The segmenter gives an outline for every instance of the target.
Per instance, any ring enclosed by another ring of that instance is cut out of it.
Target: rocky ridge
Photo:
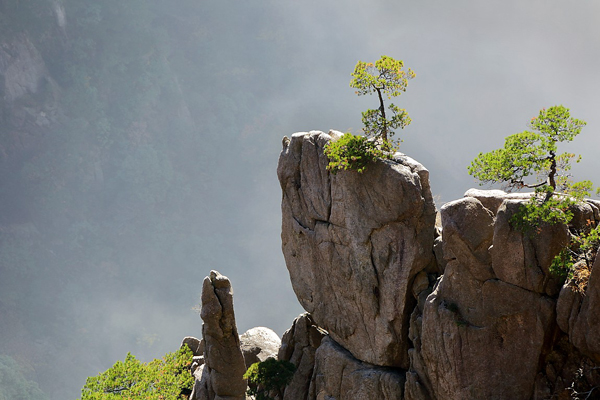
[[[442,205],[437,217],[429,186],[428,172],[421,164],[398,152],[393,160],[376,162],[361,174],[346,171],[330,174],[323,151],[327,142],[340,136],[339,132],[296,133],[284,143],[277,170],[282,189],[282,247],[294,291],[307,313],[298,317],[284,335],[277,357],[297,365],[296,373],[283,394],[283,399],[390,399],[433,400],[462,399],[541,399],[600,398],[600,266],[596,258],[584,291],[568,279],[564,284],[550,272],[551,262],[569,240],[569,235],[589,222],[600,222],[600,203],[589,200],[573,209],[574,217],[570,226],[548,226],[536,235],[525,235],[511,227],[510,218],[530,195],[470,189],[464,198]],[[233,340],[230,344],[237,355],[243,348]],[[211,347],[206,345],[204,358],[210,357]],[[264,345],[254,342],[254,352]]]

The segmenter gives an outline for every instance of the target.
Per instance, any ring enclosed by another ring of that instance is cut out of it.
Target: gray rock
[[[539,360],[545,341],[549,339],[554,315],[554,303],[542,295],[493,279],[483,282],[475,280],[465,268],[456,262],[450,262],[437,289],[428,297],[422,319],[421,356],[426,369],[426,373],[435,398],[448,400],[455,399],[529,399],[532,395]],[[519,366],[516,374],[515,365]]]
[[[448,261],[456,259],[464,266],[479,280],[483,281],[494,277],[494,273],[491,267],[491,257],[489,251],[494,236],[494,216],[477,198],[468,197],[445,204],[440,210],[443,229],[443,248],[444,258]]]
[[[228,278],[215,271],[211,271],[210,276],[205,278],[203,285],[201,298],[202,300],[201,317],[204,321],[202,329],[205,344],[204,365],[201,373],[208,375],[204,379],[206,383],[206,391],[208,395],[208,400],[235,399],[245,399],[245,395],[247,384],[243,378],[246,368],[235,321],[233,302],[233,293],[231,284]]]
[[[328,336],[323,341],[316,353],[315,368],[310,388],[309,399],[314,400],[334,399],[339,400],[403,400],[403,389],[405,378],[404,371],[399,369],[379,367],[362,362],[354,358],[350,353]]]
[[[581,294],[574,290],[572,285],[568,283],[563,286],[559,296],[557,307],[557,321],[560,328],[569,335],[570,342],[581,352],[592,359],[596,362],[600,362],[600,257],[596,257],[589,279],[585,293]]]
[[[532,192],[520,193],[508,193],[501,190],[489,190],[473,189],[473,188],[464,193],[464,197],[470,197],[478,199],[485,207],[495,215],[503,201],[508,199],[519,200],[529,200],[533,194]]]
[[[555,302],[546,295],[551,286],[548,271],[549,264],[567,238],[566,227],[554,227],[533,238],[528,238],[512,229],[509,222],[511,216],[525,199],[515,199],[502,193],[488,194],[479,191],[470,196],[444,205],[441,210],[443,251],[447,263],[444,273],[425,302],[422,312],[418,308],[413,312],[409,334],[414,347],[409,352],[411,364],[407,377],[405,389],[407,399],[530,399],[535,389],[540,358],[552,340]],[[515,373],[515,365],[519,366],[519,373]]]
[[[283,400],[304,400],[308,399],[309,389],[310,383],[313,373],[315,361],[315,352],[320,345],[322,340],[327,335],[316,327],[309,314],[305,313],[295,319],[291,328],[284,333],[278,355],[278,359],[288,361],[292,363],[296,366],[296,370],[292,379],[288,386],[285,388]]]
[[[494,231],[493,247],[491,251],[493,270],[497,277],[503,281],[538,293],[557,294],[559,289],[556,280],[552,279],[549,269],[553,259],[569,241],[569,233],[567,227],[559,224],[553,225],[545,225],[539,232],[529,237],[520,232],[513,229],[510,222],[511,217],[517,212],[524,200],[509,200],[503,202],[497,213]]]
[[[194,356],[202,356],[204,353],[204,342],[201,340],[194,337],[185,337],[182,341],[182,343],[180,347],[182,347],[186,345],[191,349]]]
[[[204,357],[203,355],[201,356],[194,356],[192,360],[192,364],[190,368],[190,371],[192,375],[194,375],[196,370],[201,366],[204,365]]]
[[[364,173],[341,171],[334,175],[326,169],[328,161],[322,150],[336,133],[311,132],[294,134],[279,157],[278,174],[283,193],[282,208],[282,248],[294,290],[303,308],[310,313],[317,325],[327,330],[333,339],[351,352],[356,358],[376,365],[408,367],[408,321],[415,301],[411,293],[414,276],[431,263],[434,233],[435,209],[429,186],[428,171],[421,165],[401,154],[397,154],[394,161],[379,161],[369,166]]]
[[[208,371],[205,364],[200,365],[194,370],[193,375],[195,379],[191,394],[190,395],[190,400],[210,400],[215,398],[214,392],[211,392],[209,388],[210,383],[210,379]]]
[[[277,358],[277,354],[281,345],[281,340],[277,334],[271,329],[264,327],[256,327],[250,329],[240,336],[240,345],[244,357],[246,368],[255,363],[265,361],[268,357]]]

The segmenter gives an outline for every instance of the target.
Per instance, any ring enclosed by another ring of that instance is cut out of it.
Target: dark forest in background
[[[129,351],[150,358],[175,349],[183,335],[200,335],[200,321],[191,309],[197,302],[202,279],[210,270],[251,269],[253,235],[262,235],[260,224],[248,232],[253,210],[242,205],[261,194],[264,176],[275,179],[274,171],[281,128],[277,126],[278,116],[256,106],[274,87],[280,87],[290,70],[264,74],[273,56],[273,47],[279,46],[276,29],[254,29],[253,47],[225,38],[242,36],[247,24],[260,22],[263,14],[256,6],[224,22],[210,13],[226,13],[231,3],[212,4],[209,14],[201,1],[177,1],[177,8],[165,1],[28,0],[0,1],[0,42],[6,58],[39,76],[17,78],[31,85],[15,95],[0,74],[0,358],[0,371],[12,369],[18,377],[0,381],[0,386],[13,384],[20,387],[0,387],[2,393],[21,393],[34,380],[51,399],[67,399],[77,395],[87,376],[101,372]],[[271,131],[271,148],[252,141],[265,130]],[[278,218],[278,198],[273,198],[273,215],[264,218]],[[234,170],[252,170],[254,180]]]

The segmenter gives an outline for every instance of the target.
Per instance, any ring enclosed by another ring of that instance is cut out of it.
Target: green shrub
[[[296,369],[295,365],[285,360],[276,360],[273,358],[269,358],[262,362],[258,362],[251,365],[245,373],[244,378],[248,380],[248,394],[255,397],[256,400],[269,400],[273,398],[269,395],[277,395],[282,396],[282,392],[285,387],[291,380]]]
[[[354,170],[361,173],[365,170],[368,164],[374,162],[379,158],[388,159],[392,159],[394,149],[389,142],[384,143],[383,149],[379,148],[375,142],[363,136],[356,136],[346,132],[342,137],[337,140],[330,141],[325,148],[325,154],[329,160],[327,168],[334,174],[341,170]]]
[[[504,147],[488,153],[480,153],[468,168],[469,173],[482,183],[502,183],[508,191],[529,188],[536,190],[529,201],[523,204],[518,212],[513,215],[510,221],[513,228],[530,237],[540,233],[546,226],[558,224],[569,225],[573,218],[572,206],[583,203],[585,197],[590,195],[593,185],[591,181],[572,182],[570,172],[572,161],[579,162],[581,157],[571,153],[558,153],[558,143],[571,142],[580,132],[587,122],[570,117],[570,110],[560,105],[540,110],[539,115],[531,119],[529,126],[531,130],[511,135],[506,138]],[[586,272],[575,267],[584,259],[587,269],[591,268],[590,258],[595,257],[595,250],[599,242],[597,229],[590,220],[589,226],[578,233],[571,228],[571,242],[553,260],[550,271],[553,276],[572,279],[576,275],[580,277],[585,276]]]
[[[192,388],[193,380],[190,370],[193,355],[189,347],[185,346],[176,352],[167,354],[161,359],[156,359],[146,363],[142,363],[129,353],[123,362],[118,361],[111,368],[97,376],[88,378],[82,390],[81,400],[93,400],[124,399],[137,400],[186,399]]]

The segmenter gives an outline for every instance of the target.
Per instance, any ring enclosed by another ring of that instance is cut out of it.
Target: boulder
[[[315,326],[310,314],[304,313],[295,319],[291,328],[284,333],[278,355],[278,359],[288,361],[297,367],[291,382],[285,387],[283,400],[308,400],[309,388],[314,369],[315,359],[315,353],[326,333]]]
[[[445,204],[442,208],[441,213],[443,230],[443,241],[442,245],[445,261],[457,260],[464,266],[469,269],[470,273],[480,280],[483,281],[494,277],[489,249],[492,244],[494,232],[494,215],[477,199],[471,196]]]
[[[285,144],[278,163],[278,175],[283,193],[282,206],[282,248],[294,290],[301,305],[310,313],[316,324],[326,330],[334,340],[348,350],[358,359],[376,365],[408,368],[408,323],[415,301],[412,295],[412,284],[415,276],[432,262],[435,218],[435,208],[429,186],[428,171],[417,162],[399,153],[391,160],[374,162],[362,173],[344,170],[332,175],[327,169],[328,161],[323,150],[327,143],[341,134],[334,132],[326,133],[314,131],[307,133],[295,133]]]
[[[402,370],[377,366],[362,362],[353,357],[348,351],[334,341],[331,337],[327,336],[323,340],[316,353],[315,368],[310,386],[309,393],[309,400],[333,399],[340,400],[402,400],[405,376]]]
[[[204,279],[201,298],[202,302],[201,317],[204,322],[202,329],[205,346],[204,358],[205,364],[196,370],[197,374],[201,367],[201,371],[205,384],[205,391],[208,395],[208,400],[224,400],[245,399],[247,384],[243,378],[246,368],[235,321],[233,302],[233,291],[229,279],[216,271],[211,271],[209,276]]]
[[[187,346],[191,349],[194,356],[202,356],[204,353],[204,342],[201,340],[194,337],[185,337],[182,341],[182,343],[180,347]]]
[[[240,336],[240,345],[244,357],[246,368],[257,362],[265,361],[268,357],[277,358],[277,354],[281,345],[281,340],[277,334],[271,329],[264,327],[256,327],[250,329]]]

